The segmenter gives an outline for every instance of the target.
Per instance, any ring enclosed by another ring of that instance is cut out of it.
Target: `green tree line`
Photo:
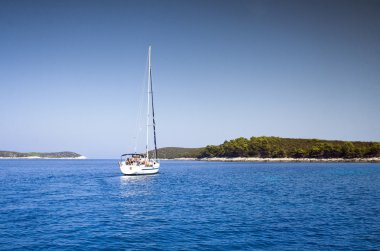
[[[294,158],[361,158],[380,157],[380,143],[378,142],[337,141],[313,139],[296,139],[273,137],[264,137],[252,137],[249,139],[242,137],[228,141],[226,141],[220,145],[208,145],[201,151],[198,157],[200,158],[211,157],[250,157],[273,158],[291,157]]]

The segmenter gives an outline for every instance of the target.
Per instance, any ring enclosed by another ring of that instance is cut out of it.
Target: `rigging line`
[[[146,132],[146,158],[148,161],[149,157],[149,150],[148,152],[149,144],[149,126],[148,126],[150,118],[150,95],[149,97],[150,89],[150,77],[151,70],[150,72],[151,66],[151,46],[149,46],[148,53],[148,72],[147,91],[147,116],[146,125],[147,123]]]
[[[138,104],[138,109],[136,127],[137,129],[136,134],[134,148],[136,154],[137,152],[137,145],[138,145],[142,129],[142,125],[141,124],[143,119],[142,116],[143,97],[145,97],[144,92],[145,94],[146,81],[146,77],[148,70],[148,59],[147,57],[146,61],[144,74],[140,90],[140,92]]]

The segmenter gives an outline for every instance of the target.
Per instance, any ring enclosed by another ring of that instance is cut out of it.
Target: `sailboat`
[[[148,64],[147,99],[147,106],[146,129],[146,151],[144,154],[140,153],[136,153],[122,154],[119,163],[120,171],[125,175],[141,175],[154,174],[158,173],[160,165],[159,161],[157,159],[157,147],[155,125],[154,107],[153,98],[153,92],[151,64],[151,46],[149,46],[148,53]],[[155,150],[154,148],[153,156],[149,156],[149,148],[148,150],[149,142],[149,129],[152,125],[153,129],[154,143]],[[149,125],[150,120],[153,124]],[[150,119],[152,114],[152,120]]]

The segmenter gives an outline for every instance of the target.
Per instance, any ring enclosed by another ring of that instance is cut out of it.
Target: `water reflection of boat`
[[[120,176],[120,184],[123,185],[130,185],[131,183],[135,183],[137,184],[141,182],[142,181],[146,181],[149,177],[145,175],[122,175],[124,176]]]

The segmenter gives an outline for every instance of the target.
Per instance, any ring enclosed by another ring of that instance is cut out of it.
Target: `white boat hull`
[[[119,162],[120,169],[123,174],[126,175],[145,175],[154,174],[158,173],[160,165],[161,164],[157,162],[152,165],[154,166],[137,165],[136,163],[130,164],[129,165],[124,162]]]

